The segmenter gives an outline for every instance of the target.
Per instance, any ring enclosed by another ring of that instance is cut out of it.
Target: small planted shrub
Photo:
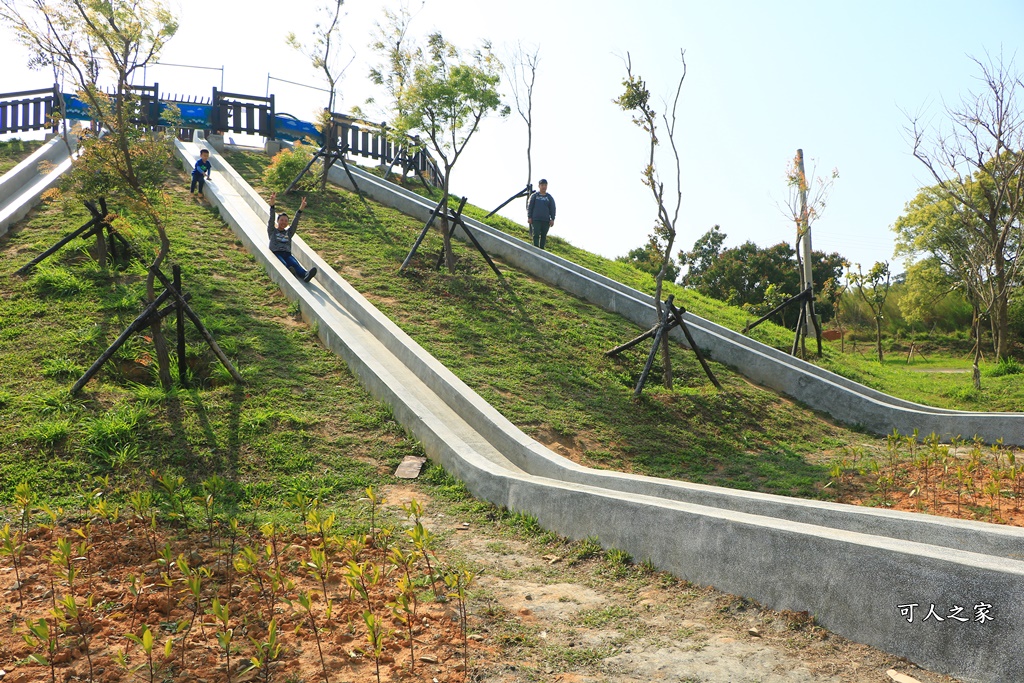
[[[13,597],[19,628],[0,630],[0,650],[28,645],[23,662],[49,668],[49,680],[114,680],[106,670],[133,681],[202,680],[295,680],[295,666],[305,650],[318,672],[307,671],[304,681],[338,679],[329,662],[343,656],[356,680],[385,680],[385,663],[413,674],[418,656],[432,662],[452,646],[461,650],[461,670],[468,670],[468,589],[475,575],[445,563],[434,548],[436,539],[423,525],[421,505],[414,502],[405,507],[415,521],[414,527],[374,546],[368,530],[390,514],[377,503],[352,525],[317,498],[294,494],[288,509],[272,511],[274,522],[261,521],[257,513],[233,517],[227,494],[234,482],[214,476],[192,485],[176,474],[153,471],[146,489],[121,492],[111,488],[111,477],[89,477],[78,486],[73,510],[53,509],[26,483],[17,486],[12,506],[0,509],[0,518],[11,521],[0,528],[0,571],[10,571],[20,593],[25,583],[24,603]],[[105,594],[107,581],[122,585],[120,600]],[[48,559],[26,571],[25,557]],[[428,604],[416,602],[423,593],[435,598]],[[48,588],[48,599],[29,599]],[[397,652],[409,650],[399,666]],[[344,525],[350,536],[334,535]],[[198,523],[187,525],[186,510]],[[254,497],[252,510],[264,509]]]
[[[278,191],[285,190],[308,164],[313,155],[313,150],[307,145],[296,143],[293,149],[282,149],[273,159],[264,172],[264,181],[268,187]],[[309,189],[315,185],[316,173],[310,172],[305,175],[300,183],[301,189]]]

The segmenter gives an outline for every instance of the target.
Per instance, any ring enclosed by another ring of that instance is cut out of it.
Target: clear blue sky
[[[534,178],[547,177],[560,213],[553,233],[605,256],[618,256],[644,243],[656,217],[653,202],[639,180],[646,154],[645,137],[611,101],[620,93],[626,52],[658,98],[669,97],[679,75],[678,49],[685,49],[689,69],[680,101],[679,141],[683,167],[683,199],[678,244],[686,248],[714,224],[720,224],[731,246],[750,239],[764,246],[793,238],[793,227],[777,206],[786,200],[785,167],[798,147],[818,163],[819,172],[840,171],[828,206],[814,229],[814,248],[839,252],[865,265],[892,257],[892,223],[928,176],[912,155],[904,131],[907,113],[923,111],[940,121],[943,101],[952,102],[979,84],[969,55],[1014,55],[1024,31],[1024,3],[1019,0],[818,2],[696,1],[525,0],[502,4],[465,0],[427,0],[411,26],[415,36],[440,28],[451,42],[471,48],[488,37],[500,53],[517,40],[540,45],[541,59],[534,108]],[[314,0],[292,0],[287,11],[265,12],[252,2],[171,0],[182,27],[163,54],[162,62],[224,66],[226,91],[264,94],[268,75],[322,86],[308,62],[284,45],[286,32],[308,33],[314,21]],[[506,120],[487,119],[453,173],[453,188],[480,206],[493,207],[522,187],[525,179],[525,126],[515,113]],[[375,0],[346,0],[345,37],[347,54],[356,56],[342,84],[341,110],[378,95],[366,78],[369,34],[383,4]],[[146,73],[166,92],[205,94],[220,83],[220,73],[157,66]],[[0,58],[8,67],[0,82],[0,92],[48,85],[49,72],[28,72],[23,55],[7,39],[0,44]],[[272,81],[279,109],[307,119],[324,103],[322,93]],[[519,207],[503,212],[521,221]]]

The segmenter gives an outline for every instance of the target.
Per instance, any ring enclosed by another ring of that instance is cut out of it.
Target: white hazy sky
[[[411,27],[419,38],[439,28],[451,42],[470,48],[489,38],[500,54],[517,41],[540,46],[541,60],[534,97],[534,176],[548,179],[560,213],[553,234],[612,258],[644,243],[654,223],[655,207],[640,178],[646,155],[646,137],[612,101],[621,91],[626,51],[660,103],[670,97],[680,72],[679,49],[685,49],[689,71],[681,95],[677,137],[683,164],[683,202],[677,245],[687,248],[715,223],[728,235],[727,246],[751,240],[765,246],[794,238],[791,223],[778,208],[787,198],[784,170],[798,147],[818,163],[819,174],[840,171],[829,204],[814,230],[814,248],[837,252],[865,265],[892,257],[892,225],[906,203],[930,179],[912,155],[904,130],[908,113],[922,113],[940,122],[944,102],[952,103],[979,85],[971,56],[1015,55],[1024,31],[1024,3],[1019,0],[899,0],[850,2],[650,0],[628,3],[605,0],[522,0],[506,3],[465,0],[427,0]],[[161,62],[224,67],[224,90],[263,95],[270,76],[322,87],[307,60],[285,45],[286,33],[309,34],[319,0],[295,0],[267,11],[262,3],[237,0],[169,0],[182,26],[163,54]],[[525,123],[514,113],[508,119],[488,118],[453,172],[453,188],[479,206],[492,208],[525,185]],[[369,0],[346,0],[344,28],[345,54],[354,58],[342,84],[341,112],[379,94],[367,79],[370,34],[386,3]],[[163,92],[205,94],[220,84],[221,72],[156,65],[146,72],[148,82],[158,81]],[[9,39],[0,41],[0,92],[47,86],[53,76],[27,70],[24,53]],[[323,93],[271,80],[279,110],[308,120],[326,103]],[[522,221],[520,203],[502,213]]]

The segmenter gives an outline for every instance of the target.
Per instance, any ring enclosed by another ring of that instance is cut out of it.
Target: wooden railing
[[[396,164],[406,172],[413,171],[426,174],[428,182],[437,187],[443,185],[443,175],[438,165],[428,151],[420,146],[418,138],[412,138],[404,145],[396,143],[387,134],[386,124],[375,124],[337,113],[332,113],[333,134],[326,142],[329,149],[332,144],[335,149],[346,149],[348,154],[376,160],[383,164]]]
[[[63,97],[55,84],[52,88],[0,94],[0,134],[27,131],[34,131],[50,129],[56,132],[60,119],[52,116],[54,110],[62,111]]]
[[[250,134],[272,139],[276,137],[275,122],[275,95],[264,97],[223,92],[213,87],[211,130],[217,132],[233,132],[239,134]]]
[[[251,134],[271,139],[277,138],[277,118],[274,94],[264,97],[225,92],[213,87],[211,100],[207,102],[198,98],[161,97],[158,83],[148,86],[132,86],[131,90],[138,99],[138,107],[133,123],[151,128],[173,125],[162,116],[169,105],[177,105],[181,112],[179,136],[189,135],[193,129],[204,129],[217,133]],[[410,138],[406,144],[397,143],[388,133],[386,126],[333,112],[327,137],[316,132],[312,124],[294,120],[303,131],[292,130],[292,119],[282,114],[282,136],[286,139],[300,139],[307,134],[318,137],[327,150],[345,150],[346,154],[375,160],[384,165],[398,166],[405,173],[412,171],[425,176],[425,180],[435,186],[442,186],[443,174],[437,163],[417,138]],[[60,120],[51,116],[55,109],[64,114],[65,97],[55,85],[49,89],[0,94],[0,133],[56,128]],[[75,95],[68,95],[67,114],[72,118],[89,119],[89,107]]]

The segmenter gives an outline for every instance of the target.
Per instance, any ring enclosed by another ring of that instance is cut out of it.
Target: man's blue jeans
[[[301,279],[305,279],[307,272],[298,262],[290,252],[273,252],[282,263],[290,270]]]

